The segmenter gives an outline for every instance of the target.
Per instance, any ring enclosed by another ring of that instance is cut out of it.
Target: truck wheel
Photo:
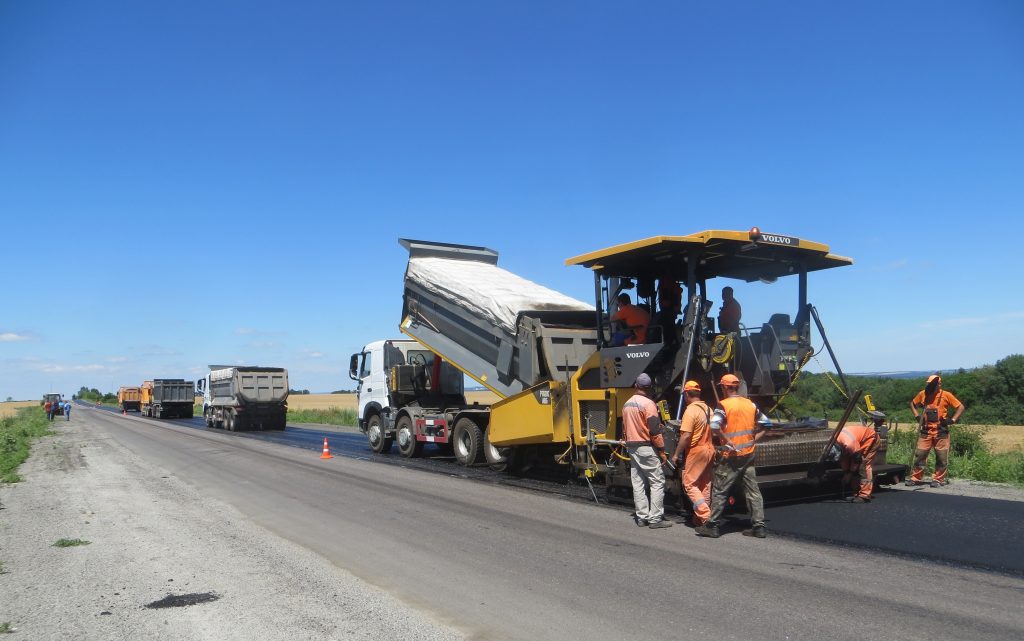
[[[480,460],[482,452],[483,438],[482,432],[476,422],[467,417],[462,417],[455,424],[453,431],[453,451],[456,459],[461,465],[470,466],[477,464]]]
[[[415,439],[415,431],[411,417],[407,416],[403,416],[397,421],[396,434],[396,438],[399,452],[403,457],[410,458],[419,456],[421,454],[423,443]]]
[[[367,421],[367,437],[372,451],[376,453],[389,453],[392,446],[392,438],[384,436],[382,422],[379,415],[373,415]]]
[[[490,439],[490,426],[488,426],[484,433],[484,437],[483,452],[485,460],[490,467],[497,471],[505,471],[508,464],[508,456],[511,448],[507,447],[498,448],[491,444]]]
[[[247,421],[245,417],[241,415],[233,415],[234,423],[232,429],[235,431],[244,431],[247,427]]]
[[[225,421],[225,429],[229,431],[235,431],[235,418],[233,412],[228,412]]]
[[[207,410],[203,412],[204,414],[205,423],[208,428],[214,428],[214,421],[213,416],[211,411]]]

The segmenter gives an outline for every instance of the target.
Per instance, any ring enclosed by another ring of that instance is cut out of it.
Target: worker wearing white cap
[[[672,526],[672,522],[664,520],[664,491],[665,479],[661,464],[664,453],[663,428],[657,407],[651,397],[652,380],[647,374],[639,374],[634,383],[635,393],[623,404],[622,415],[624,435],[623,444],[629,454],[631,463],[631,478],[635,509],[634,518],[637,525],[658,529]]]

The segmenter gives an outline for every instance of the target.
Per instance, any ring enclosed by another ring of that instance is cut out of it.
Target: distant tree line
[[[942,373],[943,389],[952,392],[967,408],[962,421],[971,424],[991,424],[1024,425],[1024,355],[1014,354],[991,365],[969,370],[961,369],[954,373]],[[783,405],[796,416],[824,416],[836,421],[842,413],[847,401],[835,384],[841,384],[836,374],[814,374],[803,372]],[[891,417],[907,423],[913,419],[909,406],[910,401],[924,386],[925,380],[874,376],[845,376],[850,390],[860,389],[871,396],[876,407]]]
[[[104,394],[95,388],[89,388],[82,386],[79,391],[71,398],[96,403],[100,402],[105,403],[113,403],[117,402],[117,394],[113,393],[108,393]]]

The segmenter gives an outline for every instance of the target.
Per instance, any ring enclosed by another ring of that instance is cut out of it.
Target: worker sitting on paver
[[[880,440],[877,431],[885,419],[884,413],[872,410],[869,414],[871,425],[851,424],[845,425],[836,439],[836,444],[840,449],[840,466],[843,471],[842,484],[843,488],[850,487],[854,490],[854,494],[846,500],[857,503],[865,503],[871,500],[873,488],[873,473],[872,464],[880,444]]]
[[[610,320],[620,322],[624,328],[614,333],[612,337],[612,346],[616,346],[642,344],[646,342],[646,333],[650,320],[650,314],[642,308],[632,304],[629,294],[623,293],[617,297],[619,308]]]
[[[678,444],[673,456],[673,461],[677,468],[682,468],[682,485],[693,507],[693,526],[703,525],[710,515],[710,510],[712,479],[712,466],[714,458],[714,447],[711,442],[710,433],[710,410],[701,398],[701,389],[697,381],[686,381],[682,388],[687,406],[680,423]]]
[[[738,332],[741,318],[741,306],[734,297],[732,287],[725,286],[722,291],[723,301],[720,308],[718,319],[720,333],[725,333]]]
[[[958,421],[965,409],[964,405],[951,393],[942,389],[942,380],[938,373],[927,378],[926,387],[915,396],[910,405],[915,418],[919,419],[919,435],[911,477],[905,484],[911,486],[923,483],[924,467],[931,450],[935,449],[935,467],[930,485],[936,488],[949,483],[946,478],[950,445],[949,426]],[[947,416],[950,407],[954,408],[955,412],[952,417]]]

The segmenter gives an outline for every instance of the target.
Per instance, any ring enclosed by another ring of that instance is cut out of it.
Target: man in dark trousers
[[[763,503],[753,463],[756,442],[765,434],[763,427],[771,421],[748,399],[739,394],[740,381],[735,375],[725,374],[720,381],[722,392],[721,408],[716,410],[711,419],[711,432],[718,446],[719,453],[714,472],[711,514],[704,525],[695,528],[695,533],[700,537],[719,538],[719,522],[725,510],[730,492],[737,483],[741,483],[751,518],[752,528],[742,534],[762,539],[767,536]]]

